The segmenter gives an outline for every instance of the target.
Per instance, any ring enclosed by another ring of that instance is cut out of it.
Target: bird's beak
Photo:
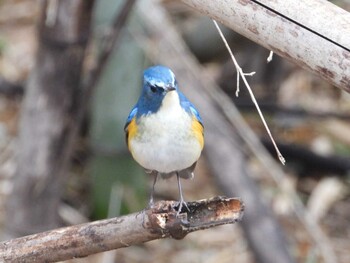
[[[176,90],[176,88],[172,86],[168,86],[170,87],[167,87],[166,91],[168,92]]]

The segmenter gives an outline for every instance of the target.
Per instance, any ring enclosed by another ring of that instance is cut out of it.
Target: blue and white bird
[[[152,207],[153,201],[154,188],[159,175],[163,178],[168,178],[174,175],[177,177],[180,199],[178,214],[184,205],[187,206],[184,200],[180,182],[180,178],[188,179],[192,179],[194,175],[193,172],[204,145],[204,130],[201,117],[191,102],[179,91],[177,82],[174,73],[168,68],[164,66],[159,65],[148,68],[144,71],[143,80],[143,89],[138,101],[130,113],[125,124],[126,139],[128,147],[134,159],[145,169],[147,173],[155,175],[149,203]]]

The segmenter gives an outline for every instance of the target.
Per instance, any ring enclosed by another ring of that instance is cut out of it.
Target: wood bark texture
[[[218,1],[204,0],[181,0],[201,13],[214,19],[242,35],[287,59],[317,74],[331,83],[345,90],[350,93],[350,13],[325,0],[243,0],[222,0]]]
[[[220,197],[216,197],[206,200],[201,200],[193,202],[188,202],[189,211],[183,211],[177,216],[178,201],[162,201],[158,202],[150,209],[144,210],[136,213],[115,218],[102,220],[84,224],[53,230],[46,232],[23,237],[0,243],[0,262],[7,262],[28,263],[55,262],[80,257],[84,257],[92,254],[114,249],[125,247],[157,239],[169,237],[181,239],[191,232],[225,224],[232,224],[241,219],[243,215],[244,206],[240,199]]]

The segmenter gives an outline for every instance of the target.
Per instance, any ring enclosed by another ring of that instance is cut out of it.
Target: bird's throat
[[[165,96],[163,99],[161,106],[159,110],[161,111],[165,111],[172,110],[180,105],[179,97],[178,93],[174,90],[175,91],[169,91]]]

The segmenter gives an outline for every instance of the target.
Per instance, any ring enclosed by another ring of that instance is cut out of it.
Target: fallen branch
[[[187,203],[190,211],[182,211],[179,217],[176,217],[178,205],[177,201],[161,201],[156,203],[152,209],[147,209],[136,213],[110,219],[102,220],[84,224],[57,229],[41,233],[23,237],[0,243],[0,262],[55,262],[80,257],[84,257],[92,254],[143,243],[149,241],[162,238],[171,237],[177,239],[182,239],[189,233],[225,224],[232,224],[238,221],[243,217],[244,205],[239,199],[234,198],[214,197],[214,198],[196,201]]]

